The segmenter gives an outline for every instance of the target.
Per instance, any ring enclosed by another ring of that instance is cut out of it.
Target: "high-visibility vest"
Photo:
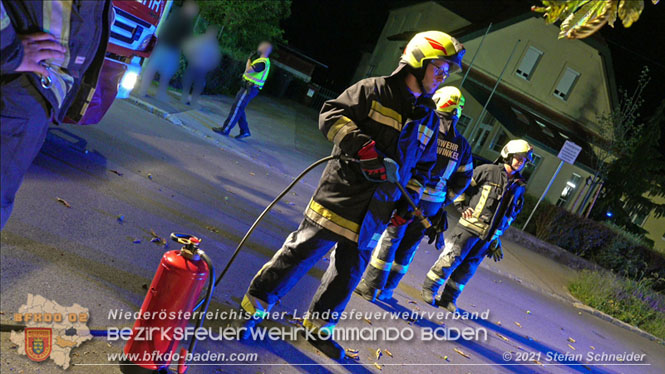
[[[252,66],[258,63],[264,63],[265,67],[262,71],[258,72],[246,72],[243,74],[243,78],[257,86],[260,90],[264,85],[266,80],[269,73],[270,65],[270,59],[268,58],[261,57],[251,62]]]

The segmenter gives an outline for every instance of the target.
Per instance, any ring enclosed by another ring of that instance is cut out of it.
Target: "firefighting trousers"
[[[47,103],[29,81],[25,74],[21,74],[15,79],[2,85],[0,99],[1,106],[0,117],[1,144],[0,148],[1,154],[0,162],[1,166],[0,180],[1,198],[1,223],[0,230],[4,227],[11,214],[15,196],[22,182],[24,176],[43,144],[47,133],[50,122],[49,108]]]
[[[446,285],[441,298],[446,300],[455,301],[462,291],[464,287],[473,276],[486,254],[489,246],[489,242],[481,240],[477,236],[458,225],[457,225],[449,237],[446,237],[446,243],[439,257],[427,274],[427,278],[433,282],[438,288],[445,283]]]
[[[245,82],[236,95],[234,102],[226,119],[223,125],[223,129],[227,132],[231,131],[238,123],[242,134],[243,133],[249,133],[249,127],[246,118],[245,110],[250,101],[259,94],[259,88],[253,85],[247,84]]]
[[[242,308],[249,313],[259,317],[265,313],[299,281],[331,248],[335,247],[331,254],[328,268],[324,274],[321,283],[312,300],[307,318],[304,322],[305,327],[315,329],[331,329],[338,321],[362,275],[370,256],[370,250],[359,250],[357,244],[315,224],[305,218],[297,230],[289,235],[280,250],[261,268],[252,281],[242,303]]]
[[[367,285],[373,288],[383,290],[391,290],[396,288],[406,273],[423,238],[425,229],[418,220],[414,220],[407,225],[397,226],[389,226],[380,237],[378,244],[373,253],[368,267],[363,277]],[[421,200],[419,205],[425,216],[430,217],[436,214],[441,207],[442,203],[437,203]]]

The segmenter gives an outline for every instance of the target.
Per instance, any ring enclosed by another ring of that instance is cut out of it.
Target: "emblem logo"
[[[45,360],[50,356],[52,345],[52,328],[25,328],[25,351],[27,356],[33,361],[39,362]]]

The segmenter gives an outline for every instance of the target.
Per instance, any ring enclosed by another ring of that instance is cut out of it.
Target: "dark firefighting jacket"
[[[416,100],[407,88],[399,68],[392,76],[363,79],[344,91],[338,98],[325,103],[319,116],[319,128],[334,145],[332,154],[354,157],[359,149],[372,139],[376,142],[376,148],[380,155],[395,160],[399,165],[400,182],[405,186],[421,194],[425,184],[429,182],[431,170],[436,161],[436,133],[438,129],[438,119],[433,111],[434,105],[430,98],[422,97]],[[376,183],[368,181],[363,175],[357,162],[333,160],[327,164],[317,189],[305,213],[306,217],[320,226],[357,243],[362,250],[372,248],[385,228],[401,194],[393,183]]]
[[[113,19],[113,8],[110,1],[88,1],[84,0],[64,1],[53,0],[35,1],[11,1],[3,0],[1,14],[1,59],[0,68],[3,84],[20,76],[15,71],[23,58],[23,49],[18,35],[45,32],[52,34],[66,49],[64,61],[47,60],[47,66],[50,71],[51,82],[43,85],[41,77],[34,73],[24,73],[53,109],[54,119],[60,123],[66,115],[76,121],[81,118],[94,94],[100,70],[103,64],[111,26]]]
[[[423,194],[421,200],[436,203],[443,203],[444,206],[456,199],[470,184],[473,174],[473,164],[471,147],[465,138],[458,132],[456,128],[452,127],[446,132],[440,130],[437,140],[437,160],[436,164],[432,170],[431,175],[439,177],[438,183],[433,183],[434,179],[427,184]]]
[[[521,211],[524,199],[525,185],[519,173],[510,181],[503,165],[488,164],[475,167],[469,188],[455,200],[454,205],[461,214],[469,207],[474,210],[471,218],[467,219],[461,217],[459,221],[460,225],[484,240],[492,240],[502,235]]]

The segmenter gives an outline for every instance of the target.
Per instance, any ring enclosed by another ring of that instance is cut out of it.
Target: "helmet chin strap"
[[[419,76],[416,76],[419,87],[421,91],[421,97],[432,97],[431,93],[426,90],[423,83],[424,77],[426,73],[427,65],[422,65],[424,66],[420,68],[418,72]]]
[[[426,60],[421,68],[414,68],[410,66],[408,66],[408,70],[416,79],[416,81],[421,92],[421,96],[430,97],[429,92],[426,91],[423,82],[426,71],[428,62]]]

